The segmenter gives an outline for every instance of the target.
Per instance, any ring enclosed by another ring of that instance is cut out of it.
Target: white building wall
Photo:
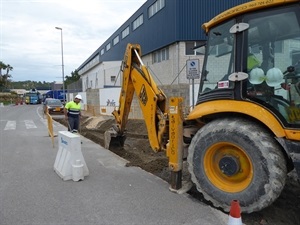
[[[82,79],[82,83],[83,91],[85,91],[88,89],[97,89],[102,88],[106,86],[120,86],[121,82],[119,70],[120,72],[120,69],[121,61],[110,61],[108,62],[103,62],[95,66],[88,71],[81,75]],[[115,80],[113,80],[113,77],[115,77]]]
[[[194,56],[190,55],[185,55],[185,42],[180,42],[169,46],[169,59],[158,63],[152,63],[152,53],[142,57],[142,59],[145,65],[147,65],[153,77],[159,86],[160,85],[181,84],[188,83],[192,83],[186,77],[186,61],[193,59],[199,59],[200,69],[201,71],[201,65],[203,65],[203,56],[195,55]],[[195,83],[199,83],[199,79],[195,79]]]
[[[101,114],[108,115],[112,115],[112,113],[115,108],[115,107],[119,107],[119,100],[121,89],[122,88],[118,87],[116,88],[108,88],[100,89],[99,92],[100,111]]]
[[[191,83],[191,81],[186,78],[186,61],[193,59],[199,59],[200,69],[201,71],[201,66],[203,63],[203,56],[195,55],[185,55],[185,42],[179,42],[173,44],[169,46],[169,59],[158,63],[153,63],[152,57],[152,53],[149,54],[142,57],[143,62],[148,68],[156,83],[159,85],[184,84]],[[120,71],[121,61],[106,61],[108,62],[103,62],[96,65],[91,69],[81,75],[82,79],[82,85],[84,92],[88,89],[97,89],[106,87],[111,86],[121,86],[122,78],[122,72]],[[195,79],[194,82],[199,84],[199,79]]]

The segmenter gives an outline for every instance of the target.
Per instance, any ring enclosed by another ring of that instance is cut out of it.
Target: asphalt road
[[[151,225],[179,225],[183,224],[196,225],[222,225],[227,224],[228,216],[184,194],[180,195],[168,191],[169,184],[159,178],[136,167],[125,167],[125,160],[87,139],[81,137],[82,142],[81,149],[90,174],[82,181],[76,183],[72,180],[64,181],[57,175],[53,168],[58,148],[57,137],[53,148],[47,129],[47,122],[42,113],[42,105],[20,105],[0,107],[0,225],[106,225],[122,224]],[[54,134],[67,129],[54,121]]]

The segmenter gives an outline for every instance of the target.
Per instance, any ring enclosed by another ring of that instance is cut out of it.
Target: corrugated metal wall
[[[201,27],[204,22],[207,22],[215,16],[224,11],[232,7],[250,1],[248,0],[197,0],[167,0],[168,2],[172,1],[176,6],[176,12],[178,16],[176,19],[177,21],[177,29],[176,31],[178,40],[204,40],[206,39],[204,31]]]
[[[250,1],[251,0],[165,0],[165,7],[152,17],[148,19],[148,8],[157,0],[149,0],[140,8],[115,32],[77,69],[80,69],[91,60],[95,57],[100,57],[100,62],[105,61],[115,61],[122,60],[127,43],[139,43],[142,47],[143,54],[147,54],[163,47],[179,41],[187,41],[189,40],[198,41],[206,39],[204,32],[201,27],[203,23],[208,21],[221,12],[234,6],[240,4]],[[134,31],[132,29],[132,22],[142,14],[144,15],[143,24]],[[126,38],[122,39],[121,36],[122,31],[128,26],[130,26],[130,33]],[[111,43],[111,49],[100,56],[101,49],[105,49],[105,46],[109,43]],[[120,42],[114,46],[112,40],[118,35],[119,35]]]

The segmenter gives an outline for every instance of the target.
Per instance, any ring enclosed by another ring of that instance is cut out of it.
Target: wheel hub
[[[219,162],[219,167],[222,172],[223,173],[228,176],[232,176],[239,172],[240,168],[239,162],[237,158],[230,156],[224,156]]]

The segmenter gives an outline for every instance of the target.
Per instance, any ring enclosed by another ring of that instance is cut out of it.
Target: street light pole
[[[62,73],[63,89],[63,102],[65,105],[65,86],[64,79],[65,81],[64,76],[64,64],[63,49],[63,37],[62,28],[58,27],[55,27],[55,29],[57,29],[61,31],[61,47],[62,63]]]

